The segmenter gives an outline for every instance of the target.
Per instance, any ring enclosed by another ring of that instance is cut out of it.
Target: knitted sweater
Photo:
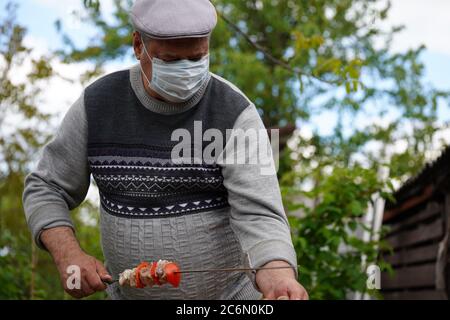
[[[284,260],[296,268],[297,263],[270,151],[265,161],[237,164],[218,161],[218,154],[208,161],[196,158],[209,145],[204,141],[190,144],[190,150],[182,158],[194,160],[190,162],[175,162],[171,152],[178,142],[172,134],[179,128],[195,136],[205,134],[210,128],[226,136],[227,129],[260,130],[264,127],[255,107],[235,86],[213,73],[193,98],[182,104],[171,104],[154,99],[146,93],[138,64],[129,69],[110,74],[89,85],[67,113],[54,138],[43,149],[37,168],[26,177],[23,197],[26,219],[36,242],[41,248],[40,235],[43,230],[59,226],[74,226],[69,213],[85,199],[92,175],[98,187],[100,196],[100,222],[101,238],[106,267],[115,279],[122,270],[135,266],[140,262],[164,259],[176,261],[182,269],[241,267],[243,254],[247,254],[253,268],[274,260]],[[143,289],[123,288],[116,285],[109,286],[108,292],[112,299],[256,299],[260,297],[253,278],[239,273],[184,273],[180,288],[156,287]],[[232,138],[224,138],[221,143],[225,150],[230,147]],[[263,173],[261,166],[268,161],[271,174]],[[237,155],[242,151],[233,149]],[[267,134],[262,138],[268,141]]]

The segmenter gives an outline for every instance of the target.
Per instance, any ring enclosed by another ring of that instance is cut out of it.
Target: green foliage
[[[333,168],[333,172],[319,180],[309,192],[297,190],[293,187],[284,187],[284,197],[290,210],[302,210],[302,217],[290,216],[289,219],[292,230],[294,246],[297,252],[300,265],[299,276],[300,280],[309,291],[311,299],[345,299],[349,292],[365,292],[367,276],[365,271],[367,266],[374,263],[381,265],[378,259],[378,248],[385,247],[384,243],[375,240],[363,241],[357,232],[368,229],[361,219],[364,215],[372,198],[373,194],[385,192],[387,187],[372,170],[365,169],[358,166],[351,168],[337,166]],[[309,207],[303,204],[306,198],[315,201],[315,206]]]
[[[12,74],[25,62],[32,50],[23,46],[23,38],[27,31],[16,22],[16,5],[8,2],[0,21],[0,111],[0,276],[0,299],[60,299],[67,298],[60,284],[58,273],[49,254],[34,247],[25,220],[22,204],[23,183],[32,161],[36,159],[39,150],[50,138],[47,122],[50,116],[38,110],[37,103],[42,89],[40,85],[45,84],[47,80],[55,75],[49,63],[49,57],[31,60],[32,67],[23,82],[12,82]],[[98,215],[93,205],[85,202],[74,214],[78,237],[83,249],[102,260],[98,228]],[[93,295],[91,298],[105,298],[105,293]],[[79,211],[84,211],[84,220],[80,217]],[[85,220],[92,220],[93,224],[86,224]]]
[[[29,287],[30,273],[26,270],[30,270],[29,265],[30,261],[29,248],[23,246],[30,245],[29,239],[21,239],[21,237],[14,236],[9,230],[2,229],[0,236],[0,246],[1,250],[0,255],[0,299],[27,299],[29,296]]]
[[[390,265],[378,259],[378,249],[389,250],[385,243],[379,240],[384,230],[376,234],[365,223],[363,218],[376,195],[391,200],[393,188],[390,180],[380,174],[383,167],[382,163],[375,163],[370,166],[364,167],[356,161],[349,161],[345,155],[333,149],[333,142],[316,136],[304,137],[300,135],[293,138],[290,145],[290,151],[285,154],[282,164],[293,169],[285,172],[281,177],[282,193],[287,210],[293,213],[289,218],[294,243],[297,253],[300,266],[299,274],[300,280],[309,290],[312,299],[345,299],[350,292],[366,292],[366,267],[371,264],[377,264],[383,270],[390,270]],[[364,231],[370,232],[370,241],[363,241],[361,236]],[[378,296],[378,292],[372,291],[367,293]]]

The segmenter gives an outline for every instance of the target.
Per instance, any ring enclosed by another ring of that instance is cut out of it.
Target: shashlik
[[[138,288],[151,287],[158,284],[160,286],[169,282],[174,288],[178,287],[181,279],[180,269],[176,263],[165,260],[160,260],[157,262],[141,262],[136,268],[124,270],[119,276],[119,284],[122,286],[128,286]]]

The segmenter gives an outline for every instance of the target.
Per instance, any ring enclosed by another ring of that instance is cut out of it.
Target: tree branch
[[[306,73],[298,68],[290,66],[289,64],[273,56],[267,49],[251,39],[251,37],[243,31],[235,24],[222,14],[223,13],[218,12],[218,16],[222,18],[229,27],[233,29],[233,30],[244,38],[248,43],[258,51],[262,53],[268,60],[277,65],[299,76],[303,76],[315,79],[322,82],[330,84],[339,84],[342,82],[338,80],[327,80],[316,76],[312,74]]]

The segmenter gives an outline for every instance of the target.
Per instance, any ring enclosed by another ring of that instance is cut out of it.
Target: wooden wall
[[[392,253],[386,252],[382,253],[383,258],[392,265],[395,272],[393,276],[385,272],[381,278],[381,289],[384,299],[448,299],[448,265],[448,233],[449,195],[433,196],[426,201],[407,210],[385,224],[390,230],[385,238],[393,249]]]

